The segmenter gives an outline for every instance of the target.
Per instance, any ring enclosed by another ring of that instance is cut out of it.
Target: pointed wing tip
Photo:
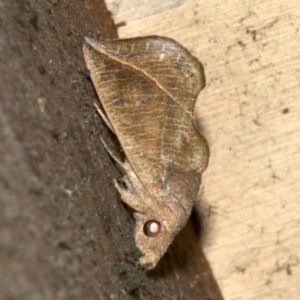
[[[85,44],[86,45],[93,48],[93,49],[97,50],[101,52],[103,51],[106,52],[106,48],[105,41],[101,40],[96,40],[92,38],[86,36],[85,38],[84,36]]]
[[[96,42],[94,42],[96,41],[91,38],[86,36],[85,38],[84,36],[85,43],[91,46],[94,46]]]

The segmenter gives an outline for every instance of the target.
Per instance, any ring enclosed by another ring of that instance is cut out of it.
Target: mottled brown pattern
[[[151,36],[142,38],[98,42],[88,39],[84,49],[84,57],[99,98],[111,125],[124,151],[127,161],[122,165],[125,172],[128,190],[124,190],[116,183],[117,188],[121,194],[123,201],[135,210],[136,223],[135,236],[136,244],[143,254],[140,263],[147,268],[154,268],[158,261],[165,252],[177,233],[185,224],[189,217],[200,186],[202,172],[207,168],[209,153],[208,145],[203,137],[197,130],[194,124],[194,107],[196,98],[205,84],[205,78],[202,64],[185,49],[175,41],[163,37]],[[146,237],[142,229],[146,221],[154,219],[162,224],[160,232],[154,237]]]

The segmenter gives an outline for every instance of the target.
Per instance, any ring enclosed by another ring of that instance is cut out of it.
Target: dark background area
[[[91,35],[101,38],[117,38],[117,29],[102,0],[70,1],[57,0],[47,1],[22,1],[10,0],[1,2],[0,9],[0,181],[0,299],[210,299],[223,299],[200,247],[199,226],[194,222],[188,222],[156,269],[146,274],[136,267],[138,255],[133,238],[133,220],[122,203],[112,181],[114,177],[120,179],[121,175],[100,142],[99,134],[110,135],[92,105],[97,98],[82,57],[83,36]]]

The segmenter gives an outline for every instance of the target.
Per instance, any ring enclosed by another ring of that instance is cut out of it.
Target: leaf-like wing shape
[[[205,84],[205,78],[202,64],[177,42],[167,38],[155,36],[148,37],[109,41],[95,41],[87,39],[87,43],[84,47],[84,55],[87,66],[91,73],[91,77],[105,112],[119,140],[125,154],[133,170],[150,194],[157,188],[167,187],[178,200],[188,197],[194,199],[200,185],[201,175],[208,163],[208,147],[205,140],[194,126],[194,107],[196,98]]]

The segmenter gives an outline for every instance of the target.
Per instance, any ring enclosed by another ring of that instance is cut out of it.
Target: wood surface
[[[107,7],[112,11],[115,22],[126,22],[126,26],[119,27],[119,37],[123,38],[156,34],[171,37],[184,45],[204,64],[207,80],[206,88],[201,94],[197,113],[202,130],[210,145],[211,155],[209,166],[204,175],[200,206],[204,219],[203,246],[225,299],[232,300],[273,300],[282,299],[297,300],[300,296],[300,254],[300,191],[299,187],[300,169],[300,153],[299,149],[300,127],[300,2],[279,0],[253,1],[235,0],[231,1],[165,0],[142,1],[138,0],[106,0]]]

